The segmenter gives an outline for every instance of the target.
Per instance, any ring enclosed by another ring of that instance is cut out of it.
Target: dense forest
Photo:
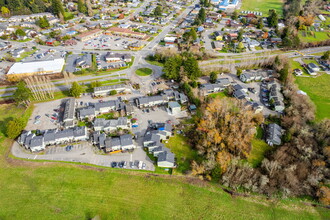
[[[50,12],[52,11],[51,4],[51,0],[4,0],[0,0],[0,8],[5,7],[9,9],[11,15],[29,14],[33,13]]]

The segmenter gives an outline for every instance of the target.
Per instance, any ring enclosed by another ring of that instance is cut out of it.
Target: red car
[[[56,120],[58,119],[55,117],[51,117],[51,119]]]

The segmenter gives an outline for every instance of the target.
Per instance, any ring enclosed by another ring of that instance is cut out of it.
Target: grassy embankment
[[[94,166],[87,167],[64,163],[30,162],[22,160],[17,160],[6,156],[12,141],[6,138],[4,134],[4,126],[10,117],[22,117],[27,121],[33,108],[26,111],[13,105],[0,105],[0,173],[1,177],[0,186],[0,217],[4,219],[46,219],[50,217],[54,219],[88,219],[98,215],[105,219],[193,219],[197,218],[210,219],[324,219],[330,218],[329,212],[324,209],[307,206],[299,202],[287,200],[268,200],[262,196],[254,197],[232,197],[215,184],[202,182],[193,178],[164,175],[151,175],[145,172],[130,171],[107,168],[98,168]],[[176,136],[168,143],[179,156],[189,154],[189,148],[181,146],[184,137]]]

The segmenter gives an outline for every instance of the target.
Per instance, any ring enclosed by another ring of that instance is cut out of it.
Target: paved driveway
[[[65,146],[61,147],[55,146],[49,147],[45,150],[45,154],[41,154],[31,153],[22,148],[17,142],[14,142],[12,149],[12,154],[17,157],[22,158],[38,160],[44,160],[65,161],[85,163],[93,164],[101,166],[110,167],[112,162],[116,162],[127,161],[127,169],[131,169],[128,162],[143,161],[146,165],[146,170],[154,171],[155,169],[153,163],[147,156],[143,149],[139,147],[134,150],[133,153],[119,153],[111,155],[107,154],[105,155],[97,154],[98,150],[88,142],[84,142],[79,144],[73,145],[73,149],[68,152],[65,150]]]

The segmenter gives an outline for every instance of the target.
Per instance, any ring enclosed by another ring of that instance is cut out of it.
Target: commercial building
[[[36,75],[40,75],[53,74],[62,72],[63,67],[65,64],[65,60],[62,58],[57,58],[59,59],[40,61],[26,62],[22,62],[14,63],[7,73],[7,76],[8,80],[21,79],[19,78]]]
[[[138,32],[135,32],[131,30],[123,28],[115,27],[111,27],[104,33],[107,35],[123,36],[126,37],[140,39],[142,40],[146,40],[150,37],[147,34]]]
[[[76,36],[75,38],[80,41],[87,41],[97,37],[103,34],[103,30],[99,29],[94,29],[96,30],[90,30],[92,31],[85,32]]]

